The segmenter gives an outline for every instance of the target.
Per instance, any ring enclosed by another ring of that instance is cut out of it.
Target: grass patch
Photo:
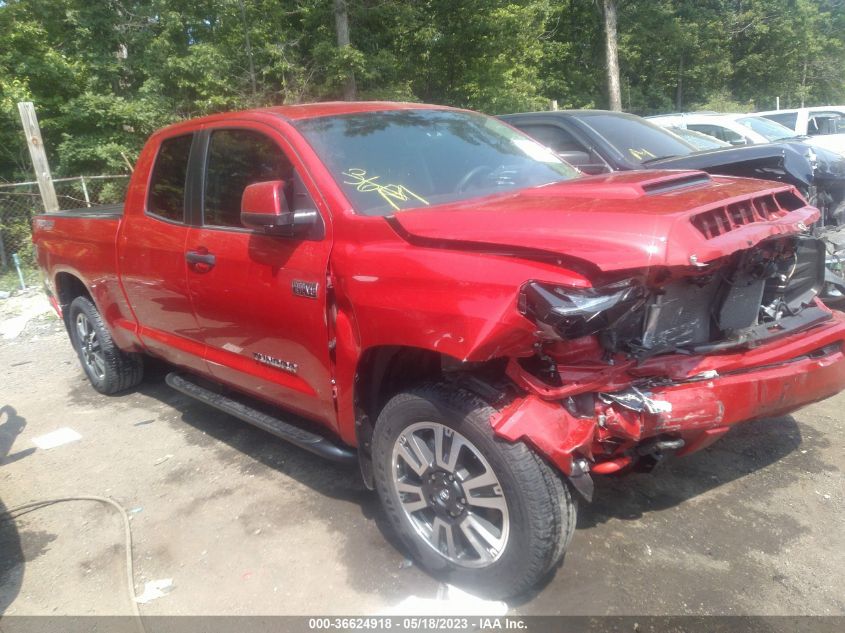
[[[16,271],[13,267],[8,269],[0,269],[0,291],[12,292],[20,289],[20,282]],[[22,267],[22,271],[26,285],[29,287],[41,287],[41,278],[40,271],[36,268],[30,268]]]

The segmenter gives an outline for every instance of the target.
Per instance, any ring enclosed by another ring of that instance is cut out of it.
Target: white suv
[[[646,118],[663,127],[675,127],[699,132],[736,146],[750,145],[789,140],[802,140],[811,145],[824,146],[812,138],[803,138],[793,130],[771,119],[755,114],[724,114],[707,112],[651,116]]]
[[[820,106],[794,109],[760,112],[756,114],[781,124],[793,130],[798,134],[808,136],[818,146],[827,148],[845,155],[845,106]]]

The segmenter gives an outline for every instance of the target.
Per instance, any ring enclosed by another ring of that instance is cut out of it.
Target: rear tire
[[[123,352],[117,347],[94,304],[86,297],[80,296],[73,300],[68,309],[68,328],[72,344],[77,353],[81,364],[91,384],[98,392],[109,395],[134,387],[141,382],[143,375],[143,363],[141,354]]]
[[[397,395],[387,403],[378,418],[373,437],[373,463],[376,486],[390,523],[417,562],[439,579],[491,598],[504,598],[525,593],[544,578],[560,562],[574,532],[577,506],[561,476],[523,443],[509,443],[495,436],[489,421],[495,410],[470,392],[444,384],[422,386]]]

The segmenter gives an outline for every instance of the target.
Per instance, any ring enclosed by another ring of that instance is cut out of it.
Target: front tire
[[[489,421],[495,410],[470,392],[442,384],[424,386],[396,395],[387,403],[378,418],[373,437],[373,463],[376,486],[390,523],[418,563],[438,578],[491,598],[503,598],[524,593],[544,578],[559,563],[572,536],[576,518],[576,504],[561,476],[523,443],[510,443],[495,437]]]
[[[77,353],[81,364],[92,385],[98,392],[109,395],[134,387],[141,382],[143,375],[143,363],[141,355],[124,352],[117,347],[94,304],[88,298],[80,296],[73,300],[68,309],[68,328],[72,344]]]

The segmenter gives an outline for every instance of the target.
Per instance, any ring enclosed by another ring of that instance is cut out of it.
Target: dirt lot
[[[143,614],[374,614],[403,608],[411,597],[435,600],[439,585],[407,561],[386,530],[375,496],[362,488],[355,470],[331,465],[167,388],[159,371],[134,392],[114,397],[96,395],[85,380],[61,326],[37,295],[0,302],[0,510],[34,500],[73,495],[104,495],[114,498],[130,512],[138,593],[149,580],[172,578],[172,592],[140,607]],[[599,481],[594,504],[582,506],[578,528],[564,565],[545,587],[507,605],[511,614],[845,614],[840,572],[845,566],[845,394],[785,417],[746,424],[703,453],[668,463],[654,474]],[[0,524],[0,614],[127,614],[122,525],[116,513],[91,501],[56,505]],[[36,449],[32,438],[68,426],[82,438],[51,450]]]

